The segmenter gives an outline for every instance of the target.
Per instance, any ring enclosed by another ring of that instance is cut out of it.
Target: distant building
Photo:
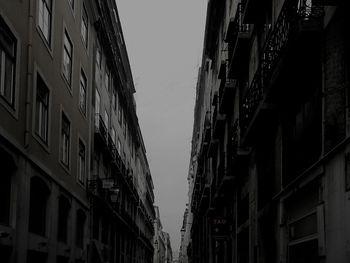
[[[188,257],[188,253],[190,253],[191,249],[191,229],[192,221],[191,217],[192,217],[191,213],[187,207],[184,213],[183,222],[183,224],[181,230],[181,241],[179,255],[179,262],[183,263],[187,263],[190,262]]]
[[[0,262],[24,263],[69,262],[122,262],[128,261],[153,262],[153,238],[154,202],[153,185],[147,161],[145,149],[136,114],[133,81],[115,1],[79,0],[60,1],[46,0],[29,0],[25,1],[0,1],[0,165]]]
[[[163,232],[165,243],[166,248],[165,255],[165,261],[166,263],[170,263],[173,262],[173,254],[171,244],[170,235],[168,233],[164,232]]]
[[[349,5],[343,1],[289,0],[228,0],[220,1],[208,0],[208,6],[202,63],[197,85],[190,169],[193,169],[193,181],[190,185],[191,198],[189,207],[193,216],[191,231],[189,260],[194,263],[249,262],[276,262],[288,263],[311,262],[350,262],[349,198],[350,187],[349,100],[350,49],[349,40]],[[183,238],[187,229],[184,225]]]
[[[155,210],[155,214],[154,227],[155,231],[154,238],[154,250],[153,263],[163,263],[172,262],[173,260],[173,256],[171,244],[170,239],[170,235],[167,233],[163,231],[162,222],[161,224],[159,208],[160,207],[154,206]]]

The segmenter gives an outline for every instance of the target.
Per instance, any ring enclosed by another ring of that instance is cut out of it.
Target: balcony
[[[201,213],[205,212],[208,208],[210,199],[210,186],[207,184],[205,184],[203,188],[203,190],[199,199],[198,206],[198,211]]]
[[[238,81],[234,80],[227,80],[220,91],[219,114],[226,114],[232,112],[234,107],[236,90],[237,90],[238,86]]]
[[[102,143],[103,146],[107,147],[108,143],[108,131],[103,119],[101,115],[100,114],[96,114],[95,117],[95,135],[98,142]]]
[[[243,0],[241,1],[244,21],[246,23],[253,24],[260,20],[262,13],[263,8],[264,10],[264,5],[266,5],[266,1],[262,0]]]
[[[117,160],[117,151],[115,143],[110,134],[108,136],[108,147],[110,155],[112,159],[112,163],[115,163]]]
[[[238,4],[236,13],[234,17],[230,20],[227,31],[226,38],[226,42],[228,42],[228,77],[233,79],[237,78],[244,73],[244,69],[248,68],[248,61],[247,56],[249,51],[249,47],[248,42],[251,36],[252,30],[252,26],[248,24],[243,23],[243,8],[242,3]]]
[[[99,199],[100,200],[110,205],[114,206],[114,204],[118,202],[115,195],[119,195],[119,189],[116,185],[116,183],[115,178],[100,178],[96,176],[98,178],[94,179],[88,180],[88,192]]]
[[[218,106],[216,106],[214,110],[213,117],[214,126],[213,133],[213,138],[222,139],[222,136],[225,129],[226,117],[226,115],[224,114],[220,114],[218,110]]]
[[[278,18],[273,28],[268,35],[262,52],[260,58],[260,63],[245,94],[243,94],[241,113],[241,127],[245,138],[255,123],[259,124],[258,118],[268,114],[273,105],[273,101],[281,98],[286,91],[277,90],[276,82],[280,81],[285,84],[288,75],[291,78],[299,77],[302,82],[302,75],[304,71],[308,71],[317,55],[323,24],[323,7],[319,6],[306,6],[302,0],[286,0],[282,8]],[[264,121],[260,121],[266,125]]]

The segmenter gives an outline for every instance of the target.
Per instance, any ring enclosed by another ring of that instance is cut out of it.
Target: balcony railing
[[[236,60],[244,54],[246,54],[248,44],[244,43],[244,40],[248,40],[252,32],[252,28],[250,24],[245,24],[243,21],[243,7],[241,3],[237,7],[236,13],[234,17],[230,22],[227,31],[226,40],[228,43],[228,66],[227,64],[228,69],[227,71],[230,78],[234,77],[235,78],[238,76],[232,74],[239,74],[242,65],[236,66]]]
[[[220,114],[218,108],[219,107],[217,103],[217,106],[214,107],[213,120],[214,126],[213,133],[213,137],[218,139],[222,137],[219,135],[223,132],[225,124],[226,116],[225,114]]]
[[[235,92],[238,87],[238,81],[234,80],[226,80],[224,85],[222,85],[222,89],[220,91],[220,96],[219,100],[220,100],[219,112],[222,113],[227,113],[231,110],[232,111],[234,106],[235,98]]]
[[[108,144],[108,131],[103,119],[101,115],[97,113],[95,116],[95,133],[99,135],[106,145]]]
[[[108,146],[109,150],[112,160],[112,162],[117,162],[117,151],[115,143],[110,134],[108,136]]]
[[[323,14],[323,6],[309,6],[306,4],[309,0],[286,0],[282,8],[279,16],[273,29],[268,36],[260,59],[260,63],[252,80],[250,86],[243,99],[242,112],[242,127],[245,131],[247,129],[257,109],[265,94],[266,90],[269,86],[272,74],[276,66],[290,41],[295,40],[295,34],[304,31],[321,31]]]
[[[227,32],[226,41],[235,44],[237,41],[240,34],[250,33],[251,27],[249,24],[245,24],[243,21],[243,8],[242,3],[239,3],[237,7],[236,13],[234,17],[229,23],[228,31]]]

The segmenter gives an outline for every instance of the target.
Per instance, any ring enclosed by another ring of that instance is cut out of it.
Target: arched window
[[[78,209],[76,215],[76,227],[75,225],[76,231],[76,246],[79,248],[83,248],[84,246],[84,238],[85,230],[84,232],[85,227],[86,217],[85,213],[82,209]]]
[[[68,230],[68,226],[70,209],[71,205],[69,199],[62,195],[61,194],[59,198],[58,211],[58,226],[57,239],[62,242],[65,243],[67,242]]]
[[[50,191],[46,183],[39,177],[36,176],[31,178],[30,183],[30,200],[29,223],[29,231],[36,234],[40,235],[45,236],[46,232],[47,214],[47,203],[50,195]]]
[[[11,156],[6,152],[1,149],[0,150],[0,159],[2,162],[1,174],[0,183],[0,224],[9,225],[10,221],[11,199],[11,178],[14,173],[16,168],[13,160]]]

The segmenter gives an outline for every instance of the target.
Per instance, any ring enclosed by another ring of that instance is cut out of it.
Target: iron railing
[[[108,143],[108,131],[106,126],[102,117],[98,112],[95,116],[95,132],[101,135],[101,137],[107,145]]]
[[[289,42],[292,38],[298,28],[299,23],[320,23],[322,20],[324,12],[322,6],[312,6],[308,4],[311,0],[286,0],[272,31],[269,32],[262,54],[260,58],[260,63],[253,78],[249,88],[246,93],[243,99],[242,110],[242,128],[246,130],[257,108],[264,96],[265,90],[268,86],[274,69]]]
[[[242,3],[238,3],[237,10],[233,21],[233,25],[232,36],[229,36],[229,40],[228,51],[229,51],[228,55],[229,59],[233,58],[234,51],[239,38],[239,35],[243,33],[247,33],[251,31],[251,26],[248,24],[244,24],[243,21],[243,15],[244,7]]]

